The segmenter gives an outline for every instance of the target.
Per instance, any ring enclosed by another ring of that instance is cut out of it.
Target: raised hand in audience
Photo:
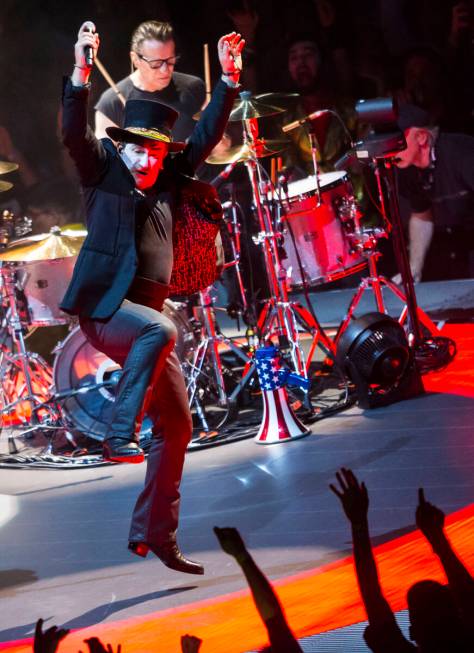
[[[276,653],[301,653],[301,649],[286,620],[283,609],[271,584],[256,564],[246,547],[237,529],[233,528],[222,528],[214,527],[214,531],[224,552],[232,556],[241,567],[251,590],[254,601],[267,630],[271,645],[271,652]]]
[[[454,551],[444,530],[445,515],[442,510],[425,499],[423,487],[418,489],[418,504],[415,517],[417,525],[430,544],[434,552],[438,556],[446,574],[451,592],[463,617],[464,621],[469,628],[474,611],[474,581],[472,576]]]
[[[339,499],[345,513],[351,524],[354,558],[358,584],[361,595],[368,617],[369,625],[364,634],[365,641],[373,651],[412,651],[412,646],[404,638],[396,622],[392,611],[383,594],[379,579],[370,539],[368,520],[368,512],[369,500],[367,488],[364,483],[360,483],[352,470],[342,467],[336,474],[338,485],[330,484],[330,488]]]
[[[89,653],[114,653],[112,645],[108,644],[104,646],[100,639],[96,637],[92,637],[83,641],[88,645]],[[122,649],[121,644],[118,644],[116,653],[121,653]],[[78,652],[82,653],[82,651]]]
[[[423,487],[418,489],[418,505],[416,511],[416,524],[426,538],[433,546],[443,537],[443,533],[445,517],[443,511],[436,506],[425,500]]]
[[[43,625],[44,621],[41,617],[36,623],[33,649],[34,653],[55,653],[61,640],[65,638],[70,633],[69,629],[59,629],[55,625],[43,632]]]
[[[339,490],[334,484],[330,484],[330,488],[340,500],[345,513],[351,524],[362,524],[367,522],[368,516],[369,499],[367,489],[364,482],[359,483],[354,473],[350,469],[342,468],[336,474],[336,478],[339,484]]]
[[[190,635],[186,634],[181,637],[181,647],[182,653],[196,653],[199,651],[202,641],[200,638]]]

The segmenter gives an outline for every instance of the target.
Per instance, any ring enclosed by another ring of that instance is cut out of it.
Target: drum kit
[[[259,98],[243,91],[234,105],[228,121],[242,123],[242,144],[209,156],[208,164],[245,165],[252,194],[253,209],[260,230],[253,240],[261,247],[270,294],[260,313],[250,311],[242,279],[240,263],[240,226],[235,201],[224,203],[224,214],[231,242],[232,258],[224,267],[234,267],[244,313],[256,315],[248,330],[253,336],[243,344],[223,335],[217,325],[211,288],[202,290],[196,302],[167,300],[164,310],[178,329],[177,353],[181,362],[199,437],[209,440],[235,413],[239,394],[256,383],[254,347],[276,342],[288,365],[298,375],[309,378],[311,362],[318,346],[330,365],[336,367],[336,343],[324,331],[310,302],[304,307],[289,296],[290,287],[304,291],[352,275],[369,265],[370,283],[365,285],[375,291],[378,305],[382,306],[380,283],[375,264],[378,239],[388,236],[384,228],[365,228],[348,175],[344,172],[319,173],[315,141],[311,138],[314,173],[302,179],[288,182],[269,175],[262,160],[276,157],[290,145],[284,138],[268,140],[260,136],[260,119],[282,114],[283,94],[268,94]],[[55,227],[47,234],[31,235],[31,221],[5,212],[0,219],[0,413],[2,425],[20,425],[23,435],[39,430],[47,435],[47,451],[52,452],[55,432],[62,429],[74,445],[77,432],[98,441],[103,440],[115,399],[115,392],[121,372],[119,366],[89,343],[74,320],[58,308],[66,289],[79,251],[87,235],[86,231]],[[27,350],[25,340],[30,329],[67,324],[70,333],[53,349],[54,361],[52,367],[38,354]],[[347,327],[357,302],[353,302],[338,335]],[[13,171],[16,165],[0,162],[0,174]],[[238,373],[224,359],[223,351],[231,354]],[[302,403],[311,411],[310,392],[305,392]],[[144,438],[152,431],[146,419],[141,430]],[[11,184],[1,181],[0,191],[10,188]],[[11,454],[16,451],[13,437],[9,442]],[[303,347],[303,334],[310,346]]]

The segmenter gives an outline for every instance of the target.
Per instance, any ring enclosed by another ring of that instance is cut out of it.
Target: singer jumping
[[[73,74],[65,82],[63,94],[63,139],[78,169],[86,203],[88,236],[79,254],[72,279],[61,306],[66,312],[79,316],[81,327],[91,344],[121,365],[123,369],[117,392],[114,412],[104,442],[104,457],[111,461],[136,463],[144,461],[144,454],[137,441],[141,422],[145,410],[153,422],[153,440],[148,457],[144,491],[139,495],[133,514],[128,549],[144,557],[150,549],[170,568],[189,573],[203,574],[203,565],[184,558],[176,542],[180,497],[179,488],[186,448],[191,435],[192,424],[186,389],[178,358],[173,350],[177,334],[174,325],[160,310],[166,297],[173,267],[173,225],[180,210],[179,190],[220,139],[237,92],[244,42],[236,32],[223,36],[218,43],[218,54],[223,76],[215,87],[211,101],[186,144],[172,141],[171,130],[178,114],[173,108],[150,100],[131,100],[126,103],[124,127],[109,127],[107,133],[118,145],[107,138],[98,140],[87,122],[87,107],[92,66],[86,62],[91,48],[95,57],[99,46],[99,37],[90,21],[81,26],[75,46],[75,62]]]

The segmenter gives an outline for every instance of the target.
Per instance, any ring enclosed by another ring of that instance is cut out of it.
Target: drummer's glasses
[[[163,59],[158,59],[150,60],[145,57],[137,52],[138,58],[142,60],[148,64],[152,69],[161,69],[165,64],[167,69],[169,67],[174,67],[179,60],[181,55],[177,55]]]

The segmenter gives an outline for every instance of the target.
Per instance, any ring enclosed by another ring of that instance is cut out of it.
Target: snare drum
[[[332,172],[319,175],[321,204],[318,206],[315,177],[311,176],[288,184],[288,196],[283,201],[286,211],[282,219],[283,231],[283,246],[287,257],[283,261],[292,285],[297,288],[304,286],[303,281],[312,286],[336,280],[357,272],[365,266],[366,261],[360,252],[352,249],[350,236],[351,223],[343,220],[343,212],[340,207],[347,207],[347,202],[353,201],[353,194],[351,184],[345,172]]]

